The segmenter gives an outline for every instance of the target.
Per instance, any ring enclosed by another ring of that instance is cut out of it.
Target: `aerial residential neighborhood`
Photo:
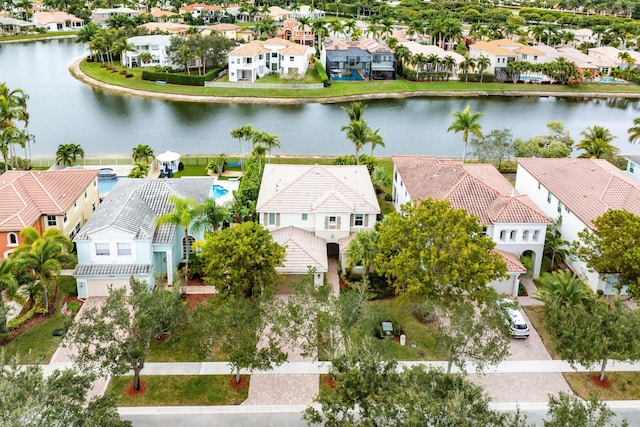
[[[0,356],[3,423],[13,426],[78,425],[447,425],[533,426],[544,425],[640,425],[640,251],[640,114],[640,15],[635,4],[544,2],[457,3],[396,1],[315,3],[123,3],[39,2],[27,0],[0,6]]]

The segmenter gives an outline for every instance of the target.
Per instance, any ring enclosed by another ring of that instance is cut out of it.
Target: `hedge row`
[[[203,75],[191,75],[179,73],[153,72],[144,70],[142,74],[142,79],[152,81],[163,81],[167,83],[184,85],[195,86],[204,86],[205,82],[215,79],[224,68],[215,68]]]
[[[7,330],[11,331],[16,329],[23,325],[30,320],[36,315],[44,315],[48,313],[45,308],[41,306],[36,305],[24,315],[17,317],[13,319],[7,323]]]
[[[320,79],[325,87],[330,86],[330,84],[328,76],[324,67],[320,61],[316,59],[315,63],[315,67],[316,71],[317,72]]]

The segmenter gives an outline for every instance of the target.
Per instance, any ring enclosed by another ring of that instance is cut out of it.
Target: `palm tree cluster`
[[[617,155],[619,151],[617,147],[610,144],[616,137],[611,134],[610,130],[601,126],[594,125],[581,132],[584,138],[576,145],[577,148],[585,151],[579,156],[582,157],[612,160]]]
[[[4,163],[4,170],[7,171],[10,163],[12,168],[18,168],[21,163],[16,154],[16,146],[19,146],[25,150],[26,168],[30,166],[29,158],[30,154],[30,143],[35,139],[28,131],[29,115],[27,109],[27,104],[28,96],[22,89],[10,89],[7,84],[4,82],[0,84],[0,151],[2,155]]]
[[[83,148],[78,144],[69,143],[59,145],[56,154],[56,163],[61,166],[66,167],[72,166],[76,164],[79,158],[83,159],[85,154]]]
[[[367,106],[359,102],[352,102],[350,106],[341,108],[347,113],[350,120],[349,124],[341,127],[341,130],[346,133],[346,138],[354,144],[355,150],[355,156],[354,161],[357,166],[360,160],[360,152],[367,143],[371,144],[371,156],[374,150],[378,146],[385,147],[383,139],[379,133],[379,129],[373,130],[369,127],[363,116]]]
[[[269,162],[270,160],[271,151],[275,148],[280,148],[281,146],[278,134],[270,134],[267,132],[259,131],[253,128],[251,124],[247,124],[231,131],[231,135],[233,138],[237,138],[240,144],[242,153],[242,168],[244,168],[244,143],[251,141],[251,152],[256,150],[264,152],[269,152]]]
[[[561,56],[554,61],[546,63],[537,64],[526,61],[513,61],[508,63],[506,69],[511,80],[516,84],[523,73],[532,73],[549,76],[563,85],[575,85],[579,84],[583,81],[584,77],[581,69]]]

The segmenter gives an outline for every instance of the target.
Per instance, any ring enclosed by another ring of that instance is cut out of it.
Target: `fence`
[[[133,158],[129,155],[111,155],[107,156],[87,156],[84,158],[79,158],[76,163],[77,165],[84,166],[99,166],[106,165],[104,166],[121,165],[133,165]],[[43,156],[41,157],[32,157],[31,162],[32,167],[39,168],[46,167],[48,168],[56,164],[56,158],[52,156]]]
[[[261,83],[239,82],[235,83],[231,82],[205,82],[205,87],[230,88],[244,88],[267,89],[301,89],[305,90],[314,89],[320,89],[324,88],[324,83],[304,84],[279,84]]]

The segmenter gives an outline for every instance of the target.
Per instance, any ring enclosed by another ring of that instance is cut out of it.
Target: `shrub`
[[[316,61],[315,64],[315,68],[318,75],[324,86],[327,87],[331,85],[328,76],[324,67],[320,61]]]
[[[203,75],[190,75],[181,73],[155,72],[144,70],[142,73],[142,79],[152,81],[163,81],[168,83],[195,86],[204,86],[204,82],[210,81],[216,78],[221,70],[221,68],[215,68]]]
[[[391,203],[393,200],[393,198],[391,194],[385,194],[384,199],[387,202]]]
[[[36,313],[36,311],[35,306],[34,308],[30,310],[22,316],[17,317],[11,320],[7,323],[7,329],[10,331],[14,330],[25,324],[27,322],[33,318]]]
[[[81,304],[76,301],[70,301],[67,306],[67,308],[74,316],[80,310]]]

